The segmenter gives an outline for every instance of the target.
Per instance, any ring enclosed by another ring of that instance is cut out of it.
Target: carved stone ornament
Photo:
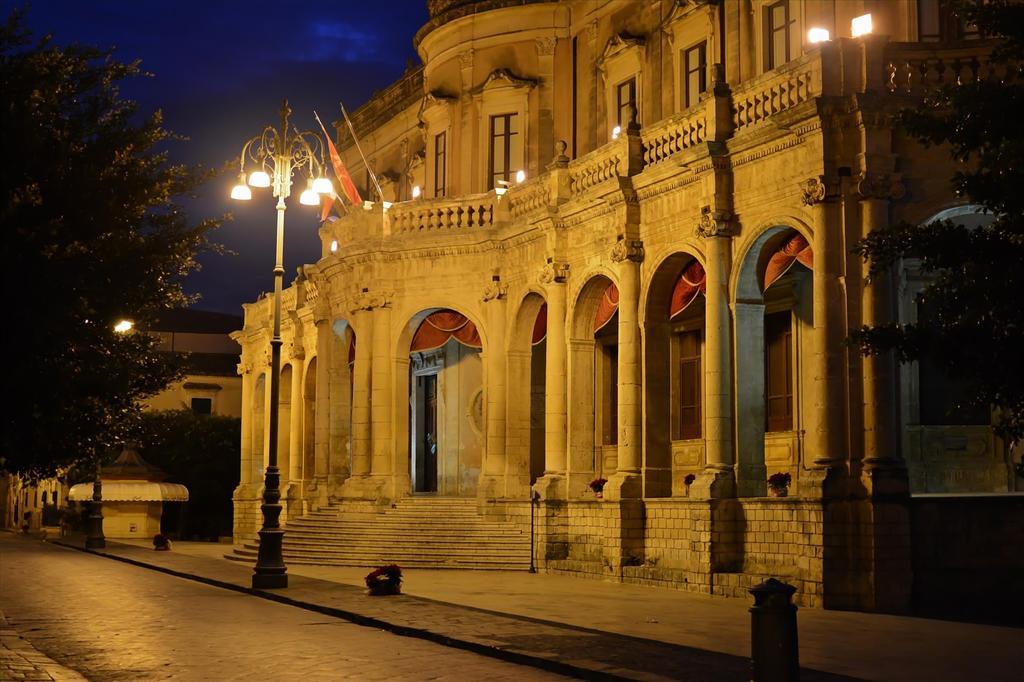
[[[252,374],[254,368],[254,364],[250,361],[246,361],[237,364],[236,370],[239,375],[245,375]]]
[[[838,179],[824,176],[816,176],[809,179],[800,184],[803,204],[809,206],[825,201],[834,201],[838,196]]]
[[[482,296],[482,302],[488,302],[494,300],[499,300],[506,297],[508,286],[499,280],[491,280],[485,287]]]
[[[644,250],[642,240],[625,239],[620,237],[612,248],[610,256],[612,261],[618,263],[628,260],[639,263],[643,261],[644,257]]]
[[[302,343],[298,343],[293,340],[289,345],[288,352],[288,356],[293,359],[303,359],[305,356],[305,349]]]
[[[354,314],[360,311],[370,311],[377,308],[384,308],[389,307],[394,294],[393,292],[375,292],[371,293],[363,289],[353,296],[350,311]]]
[[[857,182],[856,189],[861,198],[868,199],[898,200],[904,197],[907,192],[900,176],[893,174],[884,174],[865,172],[860,175]]]
[[[714,210],[709,206],[704,206],[701,211],[701,215],[695,230],[696,235],[703,238],[714,237],[725,237],[732,236],[735,232],[735,224],[733,220],[733,215],[730,211],[722,210]]]
[[[554,53],[557,40],[554,36],[538,38],[535,41],[537,49],[538,55],[543,56],[552,56]]]
[[[471,48],[459,53],[458,57],[460,62],[460,66],[464,69],[472,67],[474,58],[474,50]]]
[[[538,281],[542,284],[563,283],[567,280],[569,269],[569,264],[567,263],[549,260],[541,270],[538,277]]]

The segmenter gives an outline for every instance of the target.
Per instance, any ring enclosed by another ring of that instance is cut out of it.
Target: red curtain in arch
[[[545,340],[547,328],[547,303],[543,303],[538,311],[532,334],[532,345],[536,345]]]
[[[595,333],[605,326],[613,316],[617,310],[617,306],[619,301],[619,291],[614,283],[609,283],[599,302],[594,321],[594,331]]]
[[[786,273],[796,263],[800,263],[809,269],[813,269],[813,250],[804,236],[796,233],[783,242],[781,246],[772,255],[766,268],[764,279],[764,286],[765,290]]]
[[[445,309],[430,314],[421,322],[414,335],[411,346],[411,352],[432,350],[443,346],[450,338],[454,338],[464,345],[478,349],[482,348],[482,342],[474,323],[465,316],[453,310]]]
[[[673,289],[670,301],[669,312],[669,319],[674,318],[689,306],[700,294],[706,294],[706,274],[704,268],[697,260],[693,260],[682,272]]]

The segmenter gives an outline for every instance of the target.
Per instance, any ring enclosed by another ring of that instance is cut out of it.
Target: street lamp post
[[[274,275],[273,334],[271,341],[271,357],[269,435],[268,459],[261,508],[264,523],[258,533],[260,539],[257,560],[252,578],[252,588],[269,589],[287,587],[288,581],[282,550],[284,532],[280,526],[280,472],[278,466],[278,440],[281,346],[281,301],[283,278],[283,250],[285,199],[290,196],[293,170],[305,167],[308,173],[307,188],[300,194],[300,204],[319,205],[319,194],[332,192],[332,185],[323,175],[323,146],[316,134],[310,131],[301,132],[289,126],[290,108],[286,99],[282,102],[280,131],[270,126],[244,144],[240,158],[240,180],[230,193],[233,199],[245,201],[251,198],[250,187],[272,187],[273,194],[277,199],[277,225]],[[246,177],[246,162],[253,162],[258,168]]]

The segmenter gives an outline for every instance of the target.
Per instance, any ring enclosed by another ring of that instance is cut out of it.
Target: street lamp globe
[[[247,201],[251,199],[251,192],[245,181],[245,175],[244,172],[239,175],[239,182],[232,188],[230,197],[234,200]]]
[[[251,187],[264,188],[269,187],[272,182],[268,173],[262,170],[258,170],[249,174],[248,183]]]
[[[320,195],[310,187],[303,191],[300,196],[300,203],[304,205],[317,206],[320,202]]]
[[[312,186],[313,191],[319,194],[331,194],[333,191],[333,185],[330,179],[323,177],[319,177],[315,179],[314,178]]]

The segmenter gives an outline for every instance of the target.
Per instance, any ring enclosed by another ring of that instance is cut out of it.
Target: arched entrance
[[[766,479],[769,474],[789,473],[796,484],[803,460],[803,436],[809,416],[805,407],[805,397],[810,396],[813,377],[813,284],[812,280],[813,254],[807,237],[793,228],[777,226],[767,230],[752,243],[743,260],[738,278],[735,308],[736,328],[737,422],[737,483],[739,496],[762,496],[766,494]]]
[[[485,444],[482,349],[482,342],[475,323],[463,314],[451,309],[435,309],[418,314],[409,325],[413,330],[409,347],[408,398],[409,473],[412,493],[452,496],[476,496]]]
[[[649,497],[686,495],[687,491],[686,476],[699,474],[706,461],[703,421],[705,413],[704,344],[706,278],[703,266],[691,253],[675,253],[664,260],[655,271],[648,292],[644,319],[646,428],[645,494]]]
[[[508,380],[509,398],[507,406],[508,419],[506,452],[510,491],[520,490],[523,494],[545,471],[545,416],[547,305],[542,296],[531,292],[523,299],[514,321],[508,349]]]

